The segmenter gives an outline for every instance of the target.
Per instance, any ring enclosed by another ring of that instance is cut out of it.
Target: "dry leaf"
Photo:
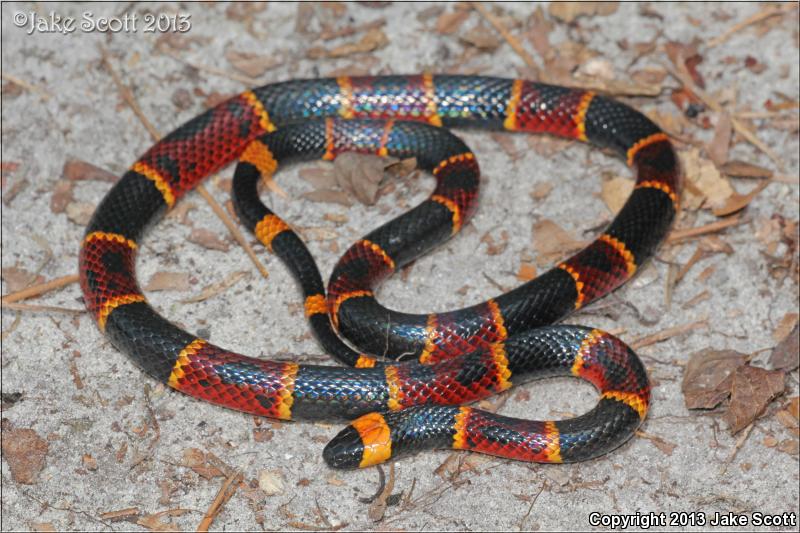
[[[153,514],[150,514],[143,516],[137,520],[137,524],[153,531],[164,532],[179,532],[181,529],[168,522],[163,521],[161,513],[157,513]]]
[[[334,172],[337,182],[342,189],[353,196],[361,203],[367,205],[373,205],[377,198],[377,193],[384,174],[385,160],[377,155],[348,152],[340,155],[334,161]]]
[[[370,52],[384,47],[389,44],[389,39],[381,29],[372,29],[357,42],[344,44],[329,50],[319,47],[315,47],[308,50],[307,55],[310,59],[319,59],[327,57],[331,58],[342,57],[358,53]]]
[[[689,409],[713,409],[729,396],[731,388],[732,376],[736,369],[745,364],[747,359],[747,355],[731,350],[723,350],[719,351],[707,349],[692,354],[684,372],[684,376],[681,387],[684,395],[685,406]]]
[[[530,193],[531,198],[535,200],[540,200],[545,198],[549,195],[552,190],[554,186],[551,182],[542,182],[537,184],[534,188]]]
[[[90,221],[95,209],[94,205],[84,202],[69,202],[67,205],[65,210],[68,218],[73,222],[81,226],[86,226]]]
[[[282,473],[276,470],[269,471],[263,470],[259,472],[258,485],[261,490],[268,496],[272,496],[284,493],[284,487],[285,483]]]
[[[384,158],[385,165],[384,172],[396,178],[403,178],[409,175],[417,169],[417,161],[416,157],[410,157],[403,160],[386,162],[386,158]]]
[[[792,371],[800,365],[800,330],[795,322],[794,327],[773,349],[769,359],[769,363],[772,368],[776,370]]]
[[[745,178],[755,178],[759,179],[770,178],[773,176],[773,172],[766,168],[750,163],[738,160],[731,160],[720,166],[719,170],[726,175],[731,176]]]
[[[225,57],[235,69],[252,78],[258,78],[267,71],[283,64],[283,59],[275,54],[265,55],[248,52],[242,52],[231,49],[225,50]]]
[[[64,165],[62,172],[62,177],[69,180],[81,180],[104,181],[112,183],[118,181],[118,176],[92,164],[81,160],[69,160]]]
[[[594,78],[598,78],[606,80],[613,80],[615,77],[613,64],[608,59],[600,57],[595,57],[580,65],[578,70],[578,74]]]
[[[709,160],[700,157],[699,149],[694,148],[679,153],[686,178],[686,190],[682,198],[682,207],[692,210],[702,207],[721,207],[735,192],[728,181],[724,179],[714,164]]]
[[[490,232],[486,232],[481,238],[480,242],[487,244],[487,255],[492,256],[498,255],[503,253],[507,247],[508,243],[509,235],[507,231],[503,230],[500,235],[500,240],[496,244],[494,238]]]
[[[208,249],[223,251],[228,251],[229,247],[228,242],[224,241],[216,233],[204,228],[194,228],[187,240]]]
[[[12,479],[17,483],[32,485],[36,482],[39,474],[44,467],[49,447],[47,441],[41,438],[34,430],[27,428],[11,428],[4,422],[2,430],[2,455],[5,459],[9,467]]]
[[[513,161],[518,159],[524,155],[522,151],[517,149],[515,140],[515,136],[509,134],[504,132],[494,132],[489,135],[501,148],[509,158]]]
[[[161,271],[154,274],[143,288],[147,291],[188,291],[191,287],[189,274],[180,272],[169,272]]]
[[[800,442],[795,439],[784,439],[776,448],[783,452],[792,455],[798,455],[800,452]]]
[[[469,16],[470,14],[470,10],[456,8],[454,11],[441,13],[436,22],[435,29],[436,32],[443,35],[455,33]]]
[[[73,201],[73,197],[74,181],[63,179],[56,181],[51,198],[50,207],[52,213],[62,213],[65,211],[68,204]]]
[[[601,188],[601,198],[608,208],[612,215],[616,215],[621,209],[632,193],[634,189],[635,184],[633,180],[628,178],[616,176],[610,179],[603,181]]]
[[[537,269],[532,263],[522,262],[516,276],[519,280],[524,282],[529,281],[535,278],[537,274]]]
[[[3,267],[1,271],[2,279],[7,285],[7,292],[12,293],[26,288],[31,285],[44,282],[44,276],[35,274],[19,267],[9,266],[11,267]]]
[[[544,59],[550,57],[551,54],[554,53],[549,41],[549,35],[553,28],[553,23],[545,16],[541,6],[537,6],[528,19],[528,26],[527,37],[529,41],[538,54]]]
[[[748,366],[741,366],[733,374],[731,389],[731,402],[725,417],[730,427],[732,435],[746,427],[757,418],[762,415],[770,401],[783,392],[785,385],[785,373],[781,370],[771,371],[756,367]]]
[[[479,24],[460,36],[460,40],[485,51],[492,51],[498,48],[502,41],[497,37],[495,32],[482,24]]]
[[[325,189],[316,190],[301,194],[301,197],[315,202],[328,203],[334,203],[346,206],[351,206],[353,203],[349,194],[341,190]]]
[[[565,257],[570,253],[582,248],[586,243],[575,239],[571,234],[549,219],[545,219],[533,224],[532,230],[533,236],[532,248],[537,254],[537,264],[543,265]]]
[[[800,396],[794,396],[789,399],[786,409],[796,420],[800,419]]]
[[[762,190],[768,186],[770,182],[765,180],[761,182],[749,192],[745,194],[741,194],[734,192],[721,206],[712,208],[712,212],[715,216],[722,217],[730,215],[743,209],[749,205],[752,201]]]
[[[791,312],[784,315],[772,334],[773,339],[777,342],[783,341],[796,327],[800,318],[800,314]]]
[[[605,16],[610,15],[616,12],[618,8],[619,2],[550,2],[548,8],[548,14],[565,22],[570,23],[580,16]]]
[[[308,182],[315,189],[324,189],[336,187],[336,176],[329,167],[313,167],[311,168],[304,168],[299,171],[300,178]]]
[[[707,147],[707,152],[711,160],[719,167],[723,165],[727,162],[731,139],[733,131],[731,117],[726,111],[719,114],[715,128],[714,136]]]

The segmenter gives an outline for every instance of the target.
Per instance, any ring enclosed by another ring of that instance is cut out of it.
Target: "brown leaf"
[[[467,9],[456,8],[456,9],[450,12],[445,12],[440,15],[436,21],[435,30],[437,33],[445,35],[455,33],[469,16],[471,11]]]
[[[376,155],[347,152],[340,155],[334,160],[334,172],[339,186],[346,192],[350,194],[363,204],[368,205],[373,205],[377,198],[377,193],[384,174],[385,160]]]
[[[552,190],[554,186],[551,182],[541,182],[535,186],[533,190],[529,194],[533,200],[540,200],[545,198],[549,195]]]
[[[86,226],[90,220],[92,215],[95,210],[95,206],[85,202],[73,202],[75,201],[67,203],[65,210],[68,218],[77,225]]]
[[[800,442],[796,439],[784,439],[776,448],[785,453],[792,455],[798,455],[800,452]]]
[[[62,172],[62,177],[69,180],[82,180],[103,181],[111,183],[118,181],[118,176],[92,164],[81,160],[68,160],[64,165]]]
[[[517,147],[514,136],[504,132],[494,132],[489,135],[501,148],[509,158],[513,161],[518,159],[524,155],[522,151],[517,149]]]
[[[766,168],[750,163],[738,160],[731,160],[720,166],[719,170],[726,175],[731,176],[745,178],[755,178],[759,179],[770,178],[773,176],[773,172]]]
[[[586,243],[575,239],[571,234],[549,219],[545,219],[533,224],[532,230],[533,236],[533,240],[532,247],[537,254],[537,264],[546,264],[558,259],[566,257],[570,253],[583,247]]]
[[[325,189],[319,189],[302,194],[301,197],[315,202],[326,203],[334,203],[346,206],[351,206],[353,203],[349,194],[341,190]]]
[[[503,253],[507,247],[508,243],[509,235],[507,231],[503,230],[500,235],[499,243],[495,243],[494,238],[490,232],[486,232],[481,238],[480,242],[487,244],[487,255],[492,256],[498,255]]]
[[[477,48],[486,51],[492,51],[498,48],[502,41],[498,38],[493,30],[482,24],[479,24],[459,36],[460,40]]]
[[[66,210],[66,206],[73,200],[74,181],[62,179],[57,181],[51,197],[50,208],[52,213],[62,213]]]
[[[7,428],[5,423],[2,431],[3,435],[2,442],[2,453],[10,469],[11,476],[15,482],[30,485],[36,482],[39,474],[44,466],[49,447],[47,441],[41,438],[34,430],[27,428]]]
[[[254,17],[258,13],[263,12],[267,7],[267,3],[254,2],[236,1],[228,4],[225,13],[227,19],[243,22],[246,22]]]
[[[177,532],[182,530],[168,522],[162,521],[162,515],[158,513],[154,514],[150,514],[143,516],[137,520],[137,524],[152,531],[163,532]]]
[[[663,46],[670,61],[680,70],[688,71],[694,82],[700,89],[705,88],[705,82],[701,75],[697,70],[697,66],[702,62],[703,58],[698,52],[699,39],[695,39],[692,43],[687,44],[675,41],[669,41]]]
[[[791,332],[786,335],[773,349],[769,359],[769,363],[772,368],[776,370],[792,371],[800,365],[800,331],[796,323]]]
[[[727,112],[721,112],[718,117],[713,138],[707,147],[707,152],[711,160],[719,167],[723,165],[727,162],[729,149],[733,131],[731,117]]]
[[[548,11],[550,15],[567,23],[571,23],[577,18],[583,16],[605,16],[610,15],[616,12],[618,8],[619,2],[549,2]]]
[[[785,385],[785,373],[781,370],[771,371],[756,367],[748,366],[741,366],[734,372],[731,387],[731,402],[725,417],[730,427],[732,435],[746,427],[757,418],[763,414],[770,401],[783,392]]]
[[[773,339],[777,342],[783,341],[792,331],[796,329],[800,316],[798,313],[790,312],[784,315],[772,334]]]
[[[547,58],[554,52],[549,41],[549,35],[553,28],[553,23],[545,16],[541,6],[537,6],[528,19],[528,26],[527,37],[532,46],[542,58]]]
[[[1,271],[2,279],[7,285],[7,292],[16,292],[34,284],[43,283],[45,278],[41,275],[37,275],[22,268],[11,266],[9,267],[3,267]]]
[[[204,228],[194,228],[188,238],[190,242],[197,244],[205,248],[222,251],[228,251],[230,245],[226,241],[220,238],[216,233]]]
[[[800,396],[794,396],[789,399],[786,409],[796,420],[800,419]]]
[[[712,212],[715,216],[722,217],[730,215],[747,207],[760,192],[769,185],[769,181],[766,180],[759,183],[749,192],[745,194],[740,194],[735,192],[720,206],[712,208]]]
[[[258,78],[266,72],[283,64],[283,59],[275,54],[265,55],[248,52],[242,52],[231,49],[225,50],[225,57],[235,69],[252,78]]]
[[[0,176],[5,177],[10,175],[14,173],[19,167],[21,163],[14,161],[2,161],[0,164]]]
[[[694,148],[687,151],[680,152],[680,157],[686,178],[687,189],[682,198],[682,206],[691,210],[697,209],[702,206],[707,207],[721,207],[735,192],[728,181],[724,179],[717,168],[710,160],[700,157],[700,151]]]
[[[519,280],[524,282],[529,281],[535,278],[537,274],[537,269],[532,263],[522,262],[516,276]]]
[[[189,273],[159,271],[154,274],[143,288],[147,291],[188,291],[191,287]]]
[[[299,171],[300,178],[308,182],[315,189],[329,189],[334,187],[337,185],[335,173],[328,167],[313,167],[311,168],[304,168]]]
[[[615,176],[610,179],[603,181],[601,188],[601,198],[613,215],[617,214],[630,196],[634,188],[634,181],[628,178]]]
[[[725,350],[719,351],[707,349],[693,353],[686,367],[681,387],[684,397],[685,404],[688,409],[713,409],[729,396],[731,387],[732,375],[736,369],[745,364],[747,359],[747,355],[731,350]]]
[[[327,57],[331,58],[342,57],[358,53],[370,52],[384,47],[389,44],[389,40],[385,33],[380,29],[372,29],[357,42],[344,44],[329,50],[321,47],[315,47],[308,50],[307,55],[310,59],[319,59]]]
[[[403,178],[410,175],[412,173],[417,169],[417,161],[416,157],[412,157],[389,163],[385,165],[384,172],[396,178]],[[384,160],[386,164],[385,157]]]

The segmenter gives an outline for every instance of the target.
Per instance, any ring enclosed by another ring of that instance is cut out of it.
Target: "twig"
[[[3,72],[2,74],[2,78],[15,84],[22,88],[35,93],[39,95],[43,100],[49,100],[52,96],[49,92],[37,86],[23,80],[13,75]]]
[[[512,48],[523,60],[528,67],[532,69],[534,78],[539,76],[539,69],[534,59],[524,48],[517,38],[512,35],[499,18],[492,13],[480,2],[475,1],[471,4],[502,36]]]
[[[33,311],[56,312],[72,314],[81,314],[88,311],[85,309],[76,309],[53,306],[28,304],[22,303],[7,302],[4,300],[0,303],[0,307],[6,309],[10,309],[22,311]]]
[[[233,236],[242,247],[250,258],[253,263],[264,278],[268,278],[269,274],[266,268],[258,259],[253,249],[228,215],[224,211],[220,205],[202,184],[195,188],[207,202],[215,213],[223,222]]]
[[[520,522],[519,531],[523,531],[525,522],[528,518],[531,512],[534,505],[540,496],[547,486],[547,481],[545,480],[542,485],[542,486],[535,496],[532,499],[528,509],[526,513]]]
[[[706,225],[687,229],[673,230],[667,238],[667,243],[672,244],[711,233],[716,233],[726,228],[738,225],[744,223],[739,214],[732,217],[723,219]]]
[[[198,70],[206,72],[210,74],[226,78],[242,83],[249,87],[259,85],[259,81],[253,78],[220,69],[193,61],[182,57],[176,53],[163,47],[158,48],[163,53],[171,57],[177,61],[187,65]]]
[[[228,215],[212,197],[203,185],[198,185],[196,189],[211,207],[214,212],[222,221],[236,240],[240,244],[263,277],[268,277],[268,272],[257,258],[253,250],[241,232]],[[161,137],[159,133],[146,117],[142,111],[129,88],[124,85],[112,65],[107,51],[101,46],[101,52],[105,66],[110,73],[123,98],[154,140],[158,141]]]
[[[720,35],[710,40],[706,43],[707,47],[711,48],[723,43],[748,26],[752,25],[777,15],[782,15],[798,8],[797,2],[792,2],[773,9],[766,9],[755,14],[740,22],[735,24]]]
[[[643,347],[658,343],[681,334],[698,329],[707,328],[708,326],[707,318],[703,318],[703,319],[690,323],[665,329],[656,333],[636,340],[629,344],[634,351]]]
[[[40,284],[34,285],[19,291],[2,296],[2,303],[7,304],[34,297],[79,281],[79,277],[76,273],[71,275],[63,276]]]
[[[749,436],[754,426],[754,422],[751,422],[739,437],[736,442],[733,449],[728,457],[725,461],[723,467],[720,472],[720,475],[722,475],[726,472],[728,467],[735,457]]]
[[[243,478],[243,473],[237,469],[231,476],[226,478],[216,496],[207,510],[196,531],[201,532],[206,532],[227,503],[237,490]]]

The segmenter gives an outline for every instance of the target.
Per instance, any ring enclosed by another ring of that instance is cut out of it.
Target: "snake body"
[[[186,123],[150,148],[106,195],[89,223],[80,252],[80,273],[85,302],[101,330],[150,376],[192,396],[253,414],[283,419],[346,417],[354,420],[328,444],[322,455],[332,467],[364,467],[429,447],[467,449],[516,459],[546,462],[572,462],[602,455],[626,441],[646,416],[651,391],[644,367],[630,348],[608,333],[576,326],[547,326],[573,311],[604,295],[629,279],[663,239],[677,210],[682,177],[668,137],[640,112],[595,93],[519,80],[473,76],[419,75],[300,80],[271,84],[235,96]],[[602,235],[585,249],[539,277],[507,293],[472,307],[440,314],[410,315],[383,308],[374,297],[374,288],[385,277],[457,232],[476,210],[479,174],[474,155],[460,140],[439,126],[470,127],[546,133],[587,141],[620,153],[638,174],[632,196]],[[306,314],[322,347],[350,368],[309,365],[255,359],[220,348],[169,323],[147,303],[135,278],[135,257],[143,231],[207,175],[239,158],[234,182],[235,206],[242,222],[290,266],[304,292]],[[355,243],[335,267],[326,293],[316,265],[298,235],[256,198],[257,178],[292,160],[316,158],[332,159],[346,150],[404,157],[416,155],[420,167],[433,173],[438,185],[429,199]],[[602,394],[595,409],[570,420],[538,422],[508,418],[460,404],[487,397],[531,378],[570,374],[591,381]],[[397,362],[374,357],[410,355],[414,361]],[[360,350],[353,350],[338,337],[339,332]]]

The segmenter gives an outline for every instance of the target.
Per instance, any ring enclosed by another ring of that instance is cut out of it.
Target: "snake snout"
[[[349,425],[335,436],[326,446],[323,451],[323,457],[325,461],[330,467],[340,469],[353,469],[359,467],[363,456],[364,448],[363,442],[359,432],[351,425]]]

